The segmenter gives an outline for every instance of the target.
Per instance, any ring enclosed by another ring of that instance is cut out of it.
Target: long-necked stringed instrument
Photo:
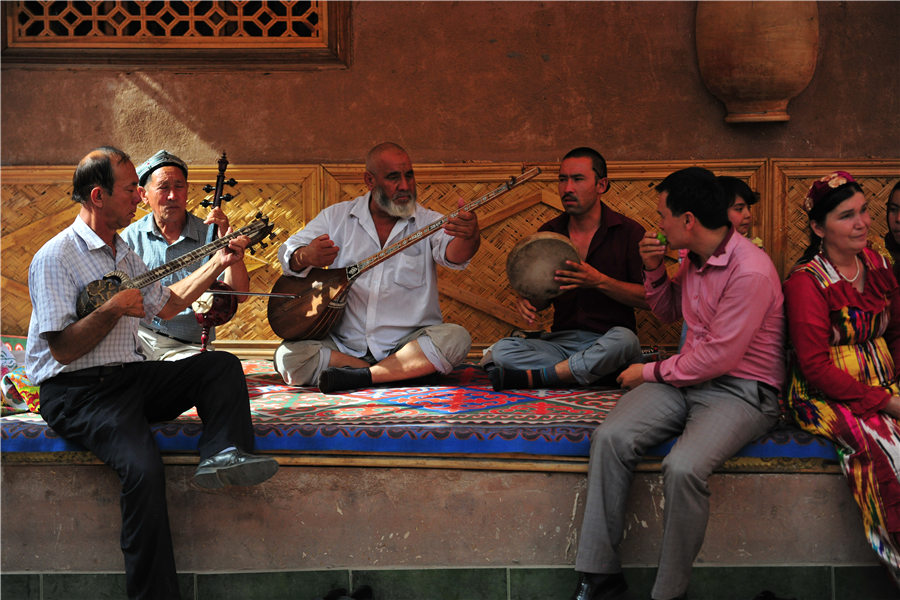
[[[258,213],[254,222],[199,248],[189,252],[174,260],[133,278],[123,271],[114,271],[107,274],[101,279],[89,283],[79,295],[76,305],[76,313],[79,319],[85,317],[122,289],[143,288],[167,276],[192,263],[206,257],[227,246],[233,238],[243,235],[249,236],[251,243],[248,247],[254,253],[253,245],[262,241],[267,235],[271,237],[273,227],[262,214]]]
[[[469,203],[371,256],[345,268],[312,268],[305,277],[282,275],[274,284],[267,308],[268,321],[275,334],[287,340],[310,339],[320,339],[325,336],[341,317],[351,285],[362,273],[434,233],[444,226],[448,220],[457,216],[462,211],[471,211],[503,194],[540,173],[540,168],[535,166],[517,177],[511,177],[509,181],[484,196]]]

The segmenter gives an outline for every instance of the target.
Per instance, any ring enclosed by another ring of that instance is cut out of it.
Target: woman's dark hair
[[[900,191],[900,181],[898,181],[893,187],[888,195],[888,201],[891,201],[890,200],[896,192]]]
[[[823,225],[828,214],[840,204],[857,193],[864,193],[858,182],[852,181],[839,186],[828,192],[814,203],[808,214],[809,221]],[[815,234],[810,225],[809,230],[809,244],[797,264],[808,262],[818,253],[821,247],[822,238]]]
[[[666,205],[674,216],[679,216],[687,212],[691,212],[703,226],[709,229],[717,229],[730,224],[727,213],[728,204],[721,186],[712,172],[699,167],[690,167],[675,172],[669,175],[654,188],[659,192],[667,192]]]
[[[739,197],[745,201],[748,206],[755,204],[759,201],[759,194],[755,192],[742,180],[738,178],[730,176],[718,176],[717,180],[725,193],[728,209],[734,204],[737,197]]]
[[[95,187],[101,187],[107,194],[112,194],[115,181],[115,175],[113,171],[113,158],[115,158],[115,164],[130,160],[130,155],[116,148],[109,146],[103,146],[93,150],[80,161],[73,176],[73,187],[72,198],[75,202],[84,203],[90,200],[91,190]]]

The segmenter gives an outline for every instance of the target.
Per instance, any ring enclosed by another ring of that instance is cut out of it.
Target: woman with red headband
[[[835,443],[843,471],[860,508],[869,541],[900,587],[900,402],[897,367],[900,362],[900,289],[887,260],[867,247],[871,217],[863,190],[848,172],[834,172],[813,184],[803,206],[809,218],[810,245],[784,284],[788,328],[793,351],[788,411],[804,430],[827,437]]]

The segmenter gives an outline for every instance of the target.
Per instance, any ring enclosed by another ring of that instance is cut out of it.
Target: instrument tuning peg
[[[229,178],[228,180],[224,182],[227,185],[232,186],[232,187],[236,185],[237,181],[233,178]]]
[[[214,191],[215,187],[210,184],[207,184],[202,187],[203,191],[208,192],[206,193]]]
[[[225,193],[227,194],[224,194],[220,197],[222,201],[227,202],[233,199],[233,195],[229,193]]]

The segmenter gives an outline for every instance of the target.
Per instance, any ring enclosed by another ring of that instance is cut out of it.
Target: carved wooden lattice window
[[[128,1],[94,0],[69,2],[55,1],[28,1],[4,2],[3,67],[61,67],[83,66],[146,69],[190,69],[194,70],[332,68],[346,67],[348,63],[350,3],[336,0],[276,1],[181,1],[143,0]]]

